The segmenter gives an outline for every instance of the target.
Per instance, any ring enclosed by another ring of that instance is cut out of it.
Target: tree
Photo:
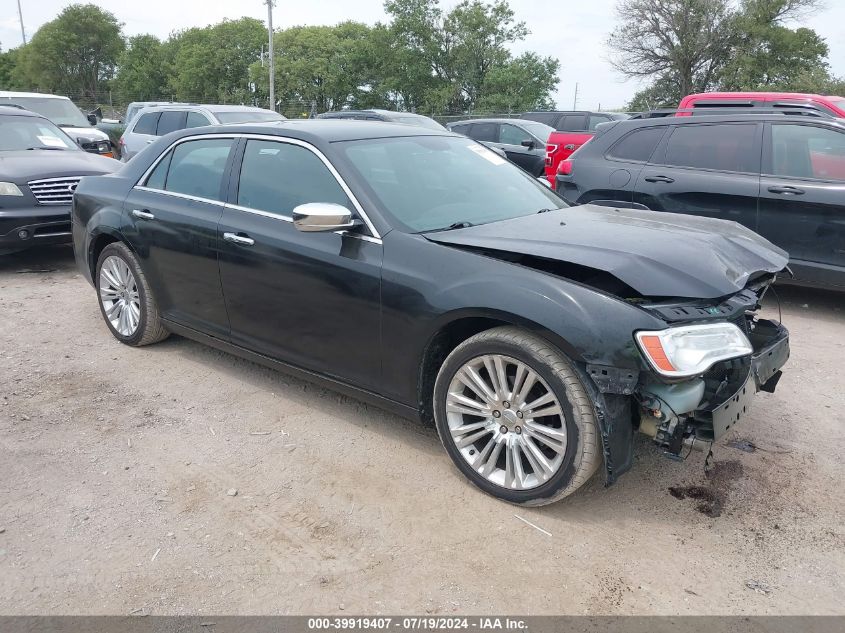
[[[783,21],[799,13],[813,8],[816,0],[744,0],[735,21],[736,42],[735,47],[720,77],[720,88],[727,90],[794,90],[800,78],[809,76],[819,72],[826,75],[828,66],[826,60],[829,51],[824,39],[812,30],[807,28],[790,29],[783,25]]]
[[[535,53],[527,52],[505,64],[493,67],[487,74],[482,89],[483,95],[477,105],[477,109],[483,111],[512,113],[521,111],[554,109],[555,104],[549,96],[558,84],[559,60],[549,57],[542,58]]]
[[[403,61],[407,64],[416,59],[417,71],[412,75],[425,86],[421,106],[428,110],[462,112],[476,107],[484,95],[484,86],[490,72],[511,62],[511,56],[508,45],[524,39],[528,33],[525,23],[514,21],[514,14],[506,0],[496,0],[488,4],[477,0],[462,0],[448,14],[443,12],[437,0],[387,0],[384,8],[393,19],[390,30],[398,45],[408,52]]]
[[[618,17],[621,23],[610,35],[608,45],[615,52],[611,62],[618,71],[628,78],[661,78],[663,89],[672,93],[661,96],[677,102],[684,95],[711,87],[728,56],[734,41],[734,13],[729,0],[624,0],[617,5]]]
[[[152,35],[139,35],[129,38],[126,49],[120,59],[114,86],[123,101],[146,101],[159,99],[167,93],[168,75],[168,67],[162,43],[159,39]]]
[[[20,83],[25,83],[31,88],[79,95],[84,98],[95,99],[97,94],[114,75],[118,60],[124,48],[121,26],[114,15],[92,4],[75,4],[67,7],[53,20],[43,25],[34,35],[29,44],[20,49],[17,72]]]
[[[252,100],[249,77],[249,66],[260,57],[262,47],[266,42],[267,32],[262,22],[252,18],[242,18],[238,20],[229,20],[204,28],[192,28],[173,35],[165,48],[164,54],[173,58],[173,71],[169,84],[177,98],[181,100],[230,103],[243,103]]]
[[[18,49],[14,49],[4,52],[0,48],[0,89],[7,90],[17,88],[15,80],[15,70],[17,66]]]

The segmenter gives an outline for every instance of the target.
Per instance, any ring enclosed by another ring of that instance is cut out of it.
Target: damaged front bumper
[[[697,439],[708,441],[716,441],[745,416],[750,409],[752,399],[759,390],[773,393],[782,374],[781,369],[789,358],[790,351],[788,330],[781,324],[768,320],[758,320],[750,337],[754,351],[750,358],[736,360],[718,364],[705,375],[705,400],[702,407],[695,411],[689,423]]]

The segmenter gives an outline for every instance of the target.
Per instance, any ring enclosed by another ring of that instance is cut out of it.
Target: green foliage
[[[540,58],[536,53],[528,52],[504,64],[494,67],[487,74],[482,87],[482,96],[477,105],[477,110],[502,113],[516,113],[529,110],[554,109],[555,105],[550,96],[556,85],[560,64],[558,60],[551,57]]]
[[[130,97],[127,101],[138,101],[155,100],[167,92],[169,66],[163,44],[159,39],[151,35],[140,35],[129,38],[126,49],[119,60],[119,71],[114,82],[115,92]]]
[[[19,49],[14,49],[4,52],[0,51],[0,90],[12,90],[18,88],[15,76],[15,70],[17,63],[18,53]]]
[[[209,27],[189,29],[173,35],[167,45],[167,54],[172,56],[173,62],[169,85],[176,98],[182,100],[192,100],[215,103],[241,103],[252,99],[249,84],[249,67],[260,55],[262,45],[266,44],[267,32],[262,22],[252,18],[244,18],[237,20],[227,20]]]
[[[632,110],[676,106],[682,97],[693,92],[712,90],[802,91],[828,93],[841,89],[841,82],[830,76],[827,62],[828,48],[823,38],[809,28],[787,28],[785,22],[817,7],[819,0],[741,0],[738,4],[727,0],[623,0],[617,8],[621,23],[610,37],[609,44],[616,54],[615,65],[628,78],[651,78],[651,84],[635,95],[628,107]]]
[[[17,82],[31,88],[54,92],[76,94],[93,98],[114,75],[118,60],[125,46],[121,33],[121,25],[114,15],[92,4],[75,4],[67,7],[53,20],[43,25],[32,38],[29,44],[19,49],[17,63],[14,73]]]

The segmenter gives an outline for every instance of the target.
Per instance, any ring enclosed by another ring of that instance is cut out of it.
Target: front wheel
[[[597,469],[601,461],[594,406],[577,372],[561,352],[542,338],[516,327],[500,327],[480,333],[459,345],[446,359],[437,376],[434,393],[435,420],[441,441],[455,464],[471,482],[489,494],[515,504],[536,506],[550,503],[569,495],[585,483]]]
[[[133,252],[124,243],[116,242],[105,247],[98,258],[95,281],[102,315],[113,335],[121,342],[133,346],[141,346],[158,342],[170,335],[161,322],[156,302],[145,276]]]

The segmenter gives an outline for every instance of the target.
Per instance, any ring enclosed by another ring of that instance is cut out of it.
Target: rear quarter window
[[[159,112],[155,112],[151,113],[142,114],[133,128],[134,133],[151,135],[155,135],[158,121],[160,114]]]
[[[665,132],[665,128],[660,126],[639,129],[626,135],[611,148],[607,155],[610,158],[627,161],[648,162],[657,147]]]
[[[688,125],[676,125],[667,143],[665,165],[734,172],[760,172],[760,158],[757,141],[758,129],[756,123],[744,124]]]

